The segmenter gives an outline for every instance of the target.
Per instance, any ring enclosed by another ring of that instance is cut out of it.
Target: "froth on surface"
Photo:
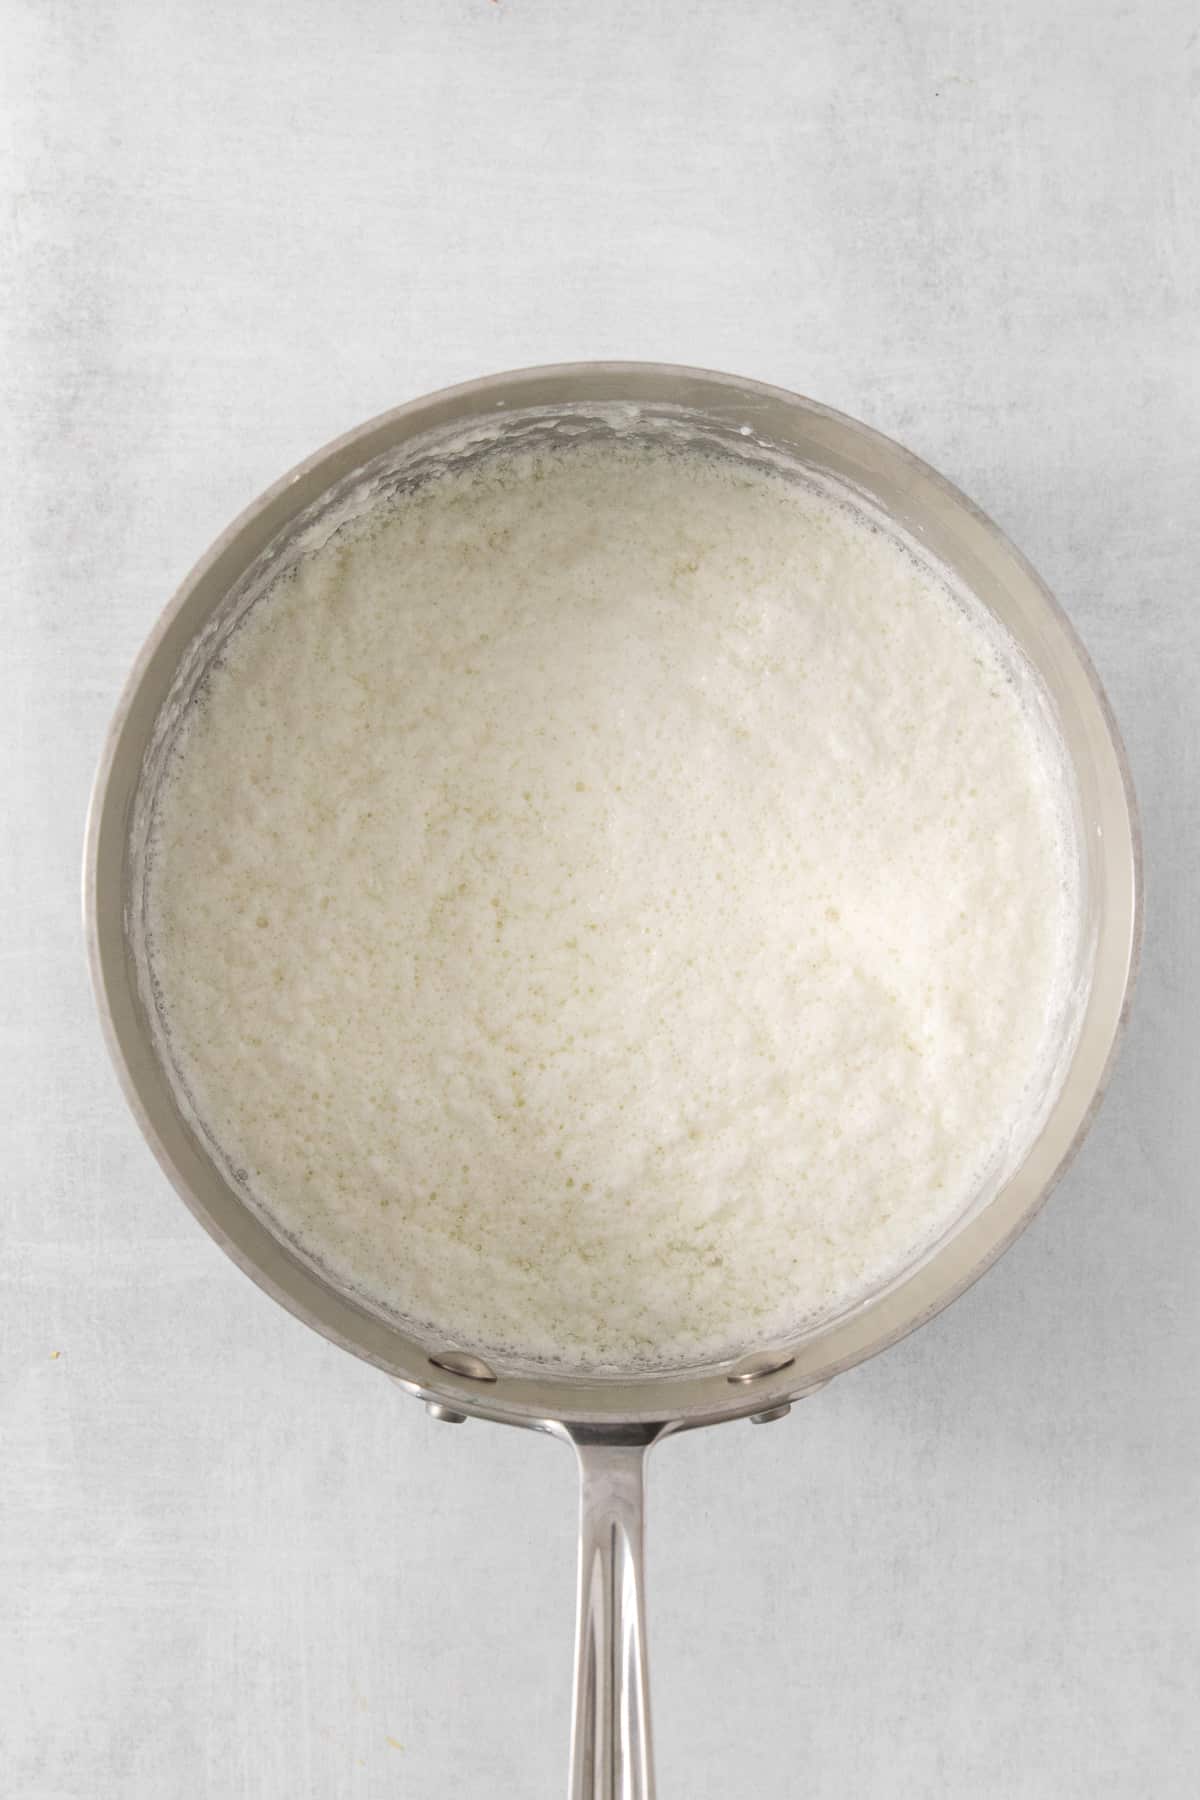
[[[420,1328],[483,1351],[588,1367],[670,1366],[727,1355],[840,1309],[900,1272],[1022,1148],[1062,1018],[1074,909],[1071,857],[1053,756],[991,636],[928,566],[829,494],[719,460],[612,443],[499,458],[433,482],[337,534],[251,608],[188,712],[157,799],[146,888],[151,958],[167,1052],[204,1126],[265,1214],[338,1280]]]

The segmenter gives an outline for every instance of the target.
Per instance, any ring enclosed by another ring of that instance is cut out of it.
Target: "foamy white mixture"
[[[615,445],[525,455],[445,478],[334,538],[252,609],[190,714],[157,807],[148,890],[153,965],[173,1058],[201,1119],[269,1216],[340,1281],[447,1342],[594,1367],[682,1363],[769,1342],[899,1273],[1024,1146],[1065,1003],[1075,906],[1072,855],[1052,749],[980,620],[895,541],[830,497],[730,463]]]

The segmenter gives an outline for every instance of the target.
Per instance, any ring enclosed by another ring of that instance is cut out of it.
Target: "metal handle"
[[[581,1477],[578,1608],[569,1800],[653,1800],[654,1792],[643,1589],[643,1472],[645,1456],[657,1432],[648,1432],[644,1441],[616,1443],[572,1431]]]

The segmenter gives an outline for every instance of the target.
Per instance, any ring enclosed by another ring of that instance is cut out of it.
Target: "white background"
[[[29,0],[2,6],[3,774],[2,1541],[0,1545],[0,1793],[21,1800],[328,1800],[329,1796],[477,1800],[559,1793],[566,1746],[573,1578],[573,1469],[558,1445],[479,1424],[453,1432],[270,1304],[224,1259],[174,1199],[127,1116],[100,1046],[84,975],[75,890],[87,785],[106,721],[135,650],[188,565],[257,490],[330,436],[403,398],[495,368],[579,357],[646,357],[715,366],[799,388],[897,435],[976,496],[1026,549],[1083,631],[1126,733],[1145,818],[1150,922],[1140,998],[1117,1077],[1086,1149],[1044,1216],[980,1287],[902,1347],[832,1385],[770,1431],[736,1425],[664,1446],[651,1468],[651,1623],[662,1794],[669,1800],[1104,1800],[1182,1800],[1198,1791],[1198,1607],[1197,844],[1198,159],[1196,14],[1187,2],[574,0]]]

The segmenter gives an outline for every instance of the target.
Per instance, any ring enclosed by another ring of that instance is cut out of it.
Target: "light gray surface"
[[[737,1426],[666,1445],[651,1465],[650,1611],[661,1786],[666,1800],[894,1799],[1182,1800],[1197,1788],[1200,1232],[1197,1222],[1196,500],[1200,492],[1196,99],[1200,54],[1189,4],[809,5],[552,0],[41,5],[2,9],[5,602],[2,1085],[0,1792],[38,1800],[204,1800],[557,1794],[565,1761],[574,1542],[573,1469],[559,1446],[500,1429],[436,1427],[386,1383],[273,1309],[220,1255],[172,1197],[124,1111],[93,1026],[77,926],[76,875],[86,789],[103,728],[132,655],[176,580],[243,501],[327,436],[401,398],[492,368],[582,356],[662,356],[797,386],[902,438],[981,500],[1031,555],[1082,629],[1125,729],[1145,817],[1150,923],[1140,999],[1120,1069],[1092,1139],[1045,1215],[978,1289],[894,1353],[842,1379],[770,1431]]]

